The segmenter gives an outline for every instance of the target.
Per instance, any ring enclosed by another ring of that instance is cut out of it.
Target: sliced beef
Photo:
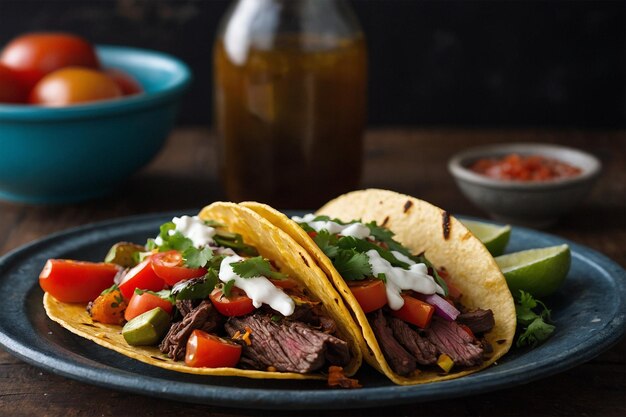
[[[240,365],[250,368],[264,370],[270,367],[282,372],[291,372],[304,373],[316,371],[324,366],[327,361],[330,365],[344,366],[350,361],[350,353],[346,342],[333,336],[318,330],[302,322],[282,319],[274,322],[268,314],[256,313],[245,317],[231,317],[225,325],[226,332],[232,337],[237,331],[244,332],[247,327],[250,331],[250,345],[242,344],[243,350]]]
[[[455,322],[448,321],[437,317],[433,317],[429,328],[425,330],[426,338],[436,347],[439,352],[447,354],[453,360],[456,365],[467,366],[473,366],[481,364],[483,360],[483,349],[478,341],[469,334]]]
[[[370,316],[369,320],[377,340],[390,367],[399,375],[406,376],[415,371],[417,367],[416,360],[411,354],[407,352],[394,336],[394,334],[388,323],[386,318],[383,314],[382,310],[378,310]]]
[[[471,329],[473,333],[477,334],[489,332],[493,328],[495,324],[493,313],[491,310],[477,309],[459,315],[456,320],[458,324],[463,324],[467,326]]]
[[[182,317],[184,317],[194,309],[194,304],[192,300],[176,300],[175,304],[177,309],[180,313]]]
[[[406,322],[394,317],[388,317],[387,320],[395,338],[407,351],[413,355],[418,363],[424,365],[428,365],[435,364],[437,360],[437,349],[427,338],[423,337],[416,331],[411,328]]]
[[[333,334],[337,328],[335,321],[331,318],[327,317],[322,314],[318,305],[310,304],[302,304],[296,306],[294,313],[289,318],[289,320],[303,322],[313,327],[319,328],[326,333]]]
[[[219,325],[220,319],[219,313],[215,309],[210,301],[203,300],[197,307],[190,310],[191,304],[185,303],[177,306],[182,315],[184,316],[182,320],[173,324],[159,346],[160,350],[174,360],[182,360],[185,355],[187,341],[193,330],[199,329],[208,332],[212,332]]]

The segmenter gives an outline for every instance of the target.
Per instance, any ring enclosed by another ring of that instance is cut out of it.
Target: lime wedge
[[[475,236],[482,242],[493,256],[497,256],[502,254],[509,240],[511,232],[511,227],[508,225],[502,226],[481,222],[469,220],[463,220],[462,222],[472,233]]]
[[[536,297],[545,297],[555,292],[563,282],[570,268],[571,254],[567,244],[556,246],[526,250],[496,257],[496,262],[502,271],[506,279],[510,290],[514,297],[518,297],[520,289],[530,293]]]

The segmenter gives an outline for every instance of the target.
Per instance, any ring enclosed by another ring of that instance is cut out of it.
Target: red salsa
[[[471,171],[496,179],[505,180],[528,181],[544,181],[572,177],[578,175],[583,171],[579,168],[558,160],[537,155],[523,156],[513,153],[500,158],[483,158],[473,163],[470,167]]]

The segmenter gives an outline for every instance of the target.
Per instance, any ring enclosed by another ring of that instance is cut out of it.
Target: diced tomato
[[[161,291],[165,286],[165,281],[158,276],[153,269],[150,258],[148,258],[129,270],[119,285],[119,288],[126,300],[130,300],[136,288],[153,291]]]
[[[220,314],[227,316],[240,316],[245,315],[255,310],[252,300],[247,296],[243,290],[233,287],[230,292],[230,297],[225,297],[220,289],[216,288],[210,295],[210,299],[214,305]]]
[[[121,268],[115,264],[86,262],[69,260],[55,259],[50,259],[46,263],[39,276],[39,282],[42,289],[58,300],[64,302],[84,303],[93,300],[100,295],[101,292],[113,285],[115,276],[120,272]]]
[[[119,289],[115,289],[99,296],[95,299],[89,309],[89,313],[93,321],[108,324],[114,324],[121,325],[124,321],[124,312],[127,306],[127,305]]]
[[[309,233],[308,231],[308,235],[312,238],[314,238],[319,234],[315,231],[311,231]]]
[[[128,305],[124,314],[124,318],[128,321],[143,313],[151,310],[157,307],[159,307],[171,315],[173,308],[173,303],[158,296],[147,292],[139,293],[135,292],[128,303]]]
[[[430,323],[435,309],[432,305],[412,297],[405,294],[400,294],[404,300],[404,306],[398,310],[392,310],[393,315],[407,322],[415,325],[421,328],[426,328]]]
[[[158,253],[151,256],[152,267],[157,276],[159,277],[169,285],[172,286],[180,281],[203,276],[207,273],[207,268],[188,268],[184,266],[184,262],[181,252],[174,250]]]
[[[348,281],[348,285],[357,301],[365,313],[368,313],[379,309],[386,305],[388,301],[387,298],[385,285],[383,281],[378,279],[366,279],[368,280],[352,281]]]
[[[216,368],[221,367],[235,367],[237,364],[241,355],[241,346],[238,344],[205,332],[200,330],[194,330],[187,341],[186,349],[185,362],[188,366]]]

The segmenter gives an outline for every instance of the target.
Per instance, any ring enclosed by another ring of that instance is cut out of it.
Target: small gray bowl
[[[562,146],[536,143],[516,143],[512,144],[498,144],[473,148],[454,155],[448,163],[448,168],[462,192],[474,204],[489,213],[494,219],[509,223],[538,228],[547,227],[555,223],[561,215],[570,210],[584,199],[591,189],[601,170],[601,163],[596,157],[579,150]],[[574,177],[544,181],[517,181],[493,179],[470,170],[469,166],[481,158],[496,158],[511,154],[516,153],[523,156],[538,155],[559,160],[582,169],[582,173]]]

